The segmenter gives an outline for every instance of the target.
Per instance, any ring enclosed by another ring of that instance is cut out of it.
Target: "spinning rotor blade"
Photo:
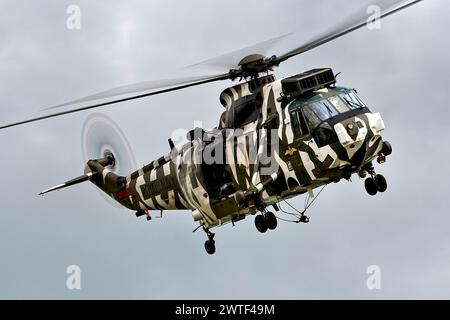
[[[308,51],[325,44],[365,26],[371,22],[368,11],[363,9],[329,31],[298,47],[280,56],[264,56],[259,53],[259,47],[262,47],[274,44],[289,34],[284,35],[225,55],[202,62],[193,66],[202,65],[218,65],[222,60],[235,65],[229,70],[230,80],[241,78],[256,77],[260,74],[271,70],[290,58]],[[372,0],[369,4],[374,6],[378,6],[380,10],[379,15],[376,19],[381,19],[407,8],[424,0]],[[236,55],[241,54],[239,63]]]
[[[171,91],[182,89],[188,87],[202,84],[215,81],[222,80],[224,76],[228,76],[228,74],[224,75],[222,74],[217,76],[204,76],[184,78],[159,80],[142,82],[118,87],[79,99],[45,109],[46,110],[56,109],[67,106],[93,102],[99,100],[120,97],[120,101],[112,100],[103,105],[124,101],[124,98],[128,100],[134,99],[146,96],[159,94]],[[128,97],[122,97],[125,95],[131,95]]]
[[[112,154],[115,162],[107,167],[109,171],[121,176],[125,176],[137,169],[135,157],[129,142],[119,125],[106,115],[99,113],[93,113],[88,116],[85,121],[82,130],[81,141],[82,153],[84,161],[87,162],[91,159],[105,158]],[[115,208],[123,209],[124,207],[96,187],[96,189],[102,197],[102,198]]]
[[[266,57],[255,52],[271,46],[289,34],[268,40],[247,48],[223,56],[205,61],[197,65],[216,65],[222,60],[233,59],[226,63],[237,63],[237,55],[252,52],[248,55],[240,57],[239,65],[232,68],[226,73],[210,76],[198,77],[152,82],[145,82],[133,85],[120,87],[93,95],[67,103],[46,109],[47,110],[70,106],[69,110],[61,111],[6,125],[0,126],[2,129],[82,111],[149,96],[165,93],[212,82],[230,79],[233,80],[241,78],[256,77],[260,74],[268,71],[290,58],[308,51],[327,43],[363,27],[368,23],[368,15],[365,10],[328,32],[280,56]],[[424,0],[373,0],[371,5],[377,5],[381,9],[379,19],[383,18],[407,8]]]
[[[354,31],[366,26],[369,21],[368,13],[365,10],[355,15],[342,24],[337,26],[328,32],[306,43],[301,46],[282,55],[277,58],[277,62],[280,63],[292,57],[306,52],[343,36]],[[377,1],[372,1],[369,5],[374,5],[379,7],[381,11],[380,14],[379,19],[381,19],[407,8],[424,0],[379,0]]]
[[[223,69],[229,69],[236,68],[241,59],[252,54],[259,54],[263,55],[268,54],[271,49],[275,45],[283,39],[293,34],[294,33],[289,33],[264,41],[260,42],[256,44],[215,57],[186,67],[187,68],[193,68],[205,66],[219,67]]]
[[[3,129],[24,124],[73,113],[131,100],[149,96],[161,94],[182,89],[212,82],[229,79],[230,75],[227,73],[218,75],[166,80],[143,82],[127,86],[123,86],[63,104],[45,109],[48,110],[70,106],[75,108],[67,110],[49,114],[1,126],[0,129]]]

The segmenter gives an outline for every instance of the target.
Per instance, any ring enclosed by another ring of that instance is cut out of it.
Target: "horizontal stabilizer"
[[[43,196],[48,193],[78,184],[89,180],[96,172],[91,172],[86,174],[66,182],[48,189],[41,192],[41,193],[38,194]]]

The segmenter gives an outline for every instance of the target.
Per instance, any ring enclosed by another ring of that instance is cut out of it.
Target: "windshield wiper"
[[[321,103],[325,106],[329,113],[329,118],[333,118],[334,116],[332,111],[329,107],[325,102],[323,102]]]
[[[363,106],[356,103],[347,99],[346,97],[342,97],[347,103],[357,108],[362,108]]]

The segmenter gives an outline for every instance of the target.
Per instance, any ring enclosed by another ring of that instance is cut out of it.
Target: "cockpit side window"
[[[302,113],[300,109],[295,110],[290,113],[292,127],[294,134],[295,138],[300,138],[308,134],[310,132],[309,131]]]
[[[314,112],[309,106],[305,106],[303,109],[304,115],[306,120],[309,127],[310,128],[312,129],[319,125],[322,122]]]

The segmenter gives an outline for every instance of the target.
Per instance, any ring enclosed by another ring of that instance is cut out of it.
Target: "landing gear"
[[[272,230],[276,229],[277,225],[277,219],[275,215],[271,212],[266,212],[265,217],[266,222],[268,229]]]
[[[215,242],[214,238],[215,234],[210,231],[211,230],[205,228],[204,230],[206,233],[208,237],[208,240],[206,240],[204,246],[206,251],[209,255],[213,255],[216,251]]]
[[[255,219],[255,226],[257,230],[261,233],[265,233],[268,229],[268,226],[265,217],[261,214],[259,215],[257,215]]]
[[[375,180],[371,177],[370,177],[365,180],[365,188],[368,194],[372,196],[374,196],[378,193],[378,189]]]
[[[387,182],[384,176],[379,174],[374,177],[374,180],[377,187],[377,190],[382,193],[386,191],[387,189]]]
[[[377,194],[378,192],[382,193],[386,191],[387,189],[387,182],[384,176],[379,174],[372,177],[370,177],[365,180],[365,187],[368,194],[373,196]]]
[[[370,177],[365,180],[365,188],[368,194],[372,196],[376,195],[379,192],[384,193],[387,189],[387,182],[384,176],[379,174],[375,173],[372,163],[365,169],[370,175]]]
[[[379,174],[376,174],[374,168],[373,164],[370,162],[363,166],[358,173],[360,178],[365,178],[369,176],[365,181],[365,188],[368,194],[372,196],[376,195],[378,192],[382,193],[386,191],[388,186],[387,187],[387,182],[384,176]],[[381,151],[378,153],[377,162],[381,164],[385,163],[387,156],[391,155],[393,150],[391,144],[387,141],[382,141]]]
[[[277,225],[277,219],[275,215],[271,212],[266,212],[256,216],[255,220],[255,224],[256,228],[259,232],[264,233],[268,231],[266,230],[272,230],[276,229]]]
[[[204,245],[205,247],[206,252],[211,255],[213,255],[215,252],[216,251],[215,242],[214,240],[207,240]]]

